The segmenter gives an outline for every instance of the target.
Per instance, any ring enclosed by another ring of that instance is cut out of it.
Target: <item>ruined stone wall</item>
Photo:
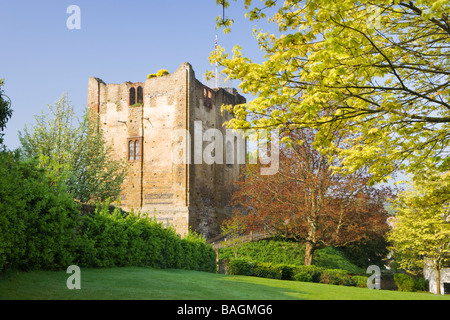
[[[225,207],[233,188],[232,181],[239,177],[239,165],[215,164],[193,164],[195,121],[201,121],[204,129],[213,128],[221,129],[225,138],[223,122],[230,119],[231,115],[225,111],[223,117],[220,110],[222,103],[232,104],[245,102],[244,98],[231,91],[207,88],[197,80],[190,64],[184,62],[174,73],[161,77],[148,79],[143,83],[106,84],[100,79],[90,77],[88,89],[88,107],[100,115],[100,119],[107,143],[111,145],[115,159],[128,159],[129,169],[120,198],[120,206],[125,210],[140,210],[168,225],[173,225],[180,234],[186,234],[190,228],[201,232],[208,237],[216,236],[220,231],[219,226],[226,213]],[[174,152],[174,147],[179,139],[173,134],[178,130],[184,130],[191,137],[190,152],[184,153]],[[130,143],[132,144],[134,157],[130,158]],[[206,141],[201,147],[207,146]],[[186,161],[179,161],[181,157]]]
[[[155,216],[162,223],[174,225],[179,234],[186,234],[189,229],[189,220],[187,184],[187,167],[184,163],[178,164],[174,161],[172,136],[172,132],[178,128],[185,128],[188,104],[186,96],[187,86],[186,75],[190,67],[183,64],[174,73],[161,77],[147,79],[145,83],[144,98],[144,120],[146,124],[144,139],[145,156],[144,171],[144,184],[143,188],[144,200],[142,210],[149,212],[150,216]]]
[[[228,111],[221,111],[222,104],[232,104],[245,103],[245,99],[234,92],[230,92],[223,89],[210,89],[196,79],[192,85],[194,94],[192,103],[190,124],[191,130],[195,128],[196,122],[201,122],[203,134],[209,129],[219,129],[222,133],[222,148],[223,156],[221,164],[214,163],[210,165],[204,161],[200,164],[192,164],[191,169],[192,178],[191,183],[190,224],[209,238],[220,233],[220,225],[225,218],[231,214],[231,210],[228,206],[231,194],[235,187],[233,182],[239,179],[240,165],[226,163],[226,128],[223,123],[233,118]],[[213,141],[203,141],[201,150],[205,150]],[[193,132],[190,136],[194,136]]]

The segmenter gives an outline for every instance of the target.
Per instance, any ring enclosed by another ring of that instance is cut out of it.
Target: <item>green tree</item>
[[[342,160],[342,166],[333,169],[351,173],[369,164],[373,182],[385,180],[398,168],[414,173],[429,167],[445,171],[450,161],[448,156],[450,139],[450,54],[448,45],[450,38],[450,1],[420,0],[409,1],[393,0],[341,0],[281,1],[265,0],[257,1],[245,0],[246,16],[251,20],[257,21],[268,16],[268,21],[277,25],[278,32],[270,33],[255,28],[254,33],[260,48],[265,54],[263,63],[252,62],[238,45],[234,48],[232,56],[222,48],[211,53],[210,61],[223,67],[228,78],[241,80],[240,88],[243,93],[255,95],[255,99],[232,109],[236,117],[227,124],[236,128],[275,127],[286,130],[308,127],[318,128],[317,140],[322,151],[335,151]],[[337,129],[352,135],[344,148],[333,145],[328,133]],[[230,29],[232,20],[218,18],[218,24]],[[219,4],[230,5],[230,1],[220,0]]]
[[[104,201],[109,198],[113,199],[117,198],[121,191],[121,186],[127,173],[125,161],[119,161],[112,158],[111,151],[111,147],[107,145],[102,131],[99,125],[99,119],[91,114],[87,108],[80,125],[78,138],[79,144],[75,150],[72,170],[67,182],[69,192],[73,193],[74,197],[83,202],[94,200]]]
[[[450,208],[449,195],[450,177],[448,173],[442,174],[437,174],[429,173],[433,177],[420,178],[416,177],[409,190],[401,192],[395,202],[396,215],[392,231],[388,235],[388,239],[391,243],[397,261],[403,269],[412,271],[423,268],[425,263],[436,271],[437,293],[440,294],[440,271],[444,266],[450,262]]]
[[[78,121],[73,107],[69,101],[66,93],[53,105],[49,105],[50,115],[42,112],[40,116],[35,116],[36,124],[30,131],[26,126],[23,133],[18,132],[25,158],[38,158],[40,167],[45,168],[48,173],[51,184],[62,181],[67,185],[67,189],[78,201],[85,202],[98,200],[103,201],[109,198],[117,198],[121,190],[121,186],[126,175],[126,162],[113,159],[111,153],[111,148],[107,146],[103,134],[98,125],[98,119],[92,116],[86,108],[82,120]]]
[[[4,145],[3,144],[3,138],[4,134],[3,131],[5,130],[7,121],[11,118],[12,114],[12,110],[10,107],[10,103],[9,98],[4,98],[4,90],[3,92],[2,87],[4,84],[4,79],[0,79],[0,146]]]
[[[75,150],[80,147],[79,141],[80,129],[77,125],[75,112],[73,107],[68,99],[68,95],[65,94],[52,105],[48,105],[48,115],[42,110],[40,115],[34,115],[36,123],[29,131],[25,124],[23,133],[19,131],[19,138],[24,157],[29,158],[35,157],[39,159],[39,166],[46,169],[53,184],[61,180],[66,180],[69,172],[73,169]]]
[[[76,232],[80,226],[80,219],[78,206],[67,192],[64,185],[60,183],[48,185],[48,176],[44,169],[39,167],[36,159],[21,160],[18,151],[12,152],[0,151],[0,207],[0,272],[7,268],[23,270],[38,269],[55,269],[70,265],[75,257],[74,251],[78,243]]]
[[[221,226],[222,234],[225,238],[225,240],[221,242],[222,247],[231,247],[233,251],[235,259],[239,258],[238,257],[238,250],[241,245],[245,242],[251,240],[247,240],[249,236],[244,237],[246,227],[247,227],[246,223],[238,217],[234,217],[233,219],[228,219],[223,222]]]

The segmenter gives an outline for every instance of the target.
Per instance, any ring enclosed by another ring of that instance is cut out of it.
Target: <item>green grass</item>
[[[130,267],[128,268],[94,269],[81,269],[81,290],[69,290],[66,286],[66,280],[70,275],[62,271],[51,272],[47,271],[16,272],[3,275],[0,279],[0,299],[49,300],[109,300],[113,299],[128,300],[137,300],[141,299],[150,300],[277,300],[300,299],[318,300],[322,299],[333,300],[371,300],[375,299],[390,300],[400,300],[445,299],[450,300],[450,296],[438,296],[427,293],[411,293],[329,285],[268,279],[254,277],[236,276],[181,270],[165,270]]]

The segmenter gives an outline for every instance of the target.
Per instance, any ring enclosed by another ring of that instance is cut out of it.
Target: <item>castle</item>
[[[245,103],[245,98],[238,94],[235,89],[209,88],[196,79],[192,66],[188,63],[183,63],[175,72],[159,77],[150,78],[144,82],[116,84],[105,84],[102,80],[93,77],[89,78],[88,91],[88,106],[99,118],[107,143],[111,146],[114,158],[128,160],[128,175],[124,182],[119,204],[126,211],[133,209],[148,213],[149,217],[153,217],[167,225],[172,225],[180,235],[186,235],[191,228],[209,238],[220,234],[220,224],[230,213],[229,200],[234,188],[233,182],[239,178],[240,164],[193,162],[195,148],[199,148],[177,133],[185,132],[193,138],[195,129],[201,124],[201,132],[216,128],[225,134],[224,122],[232,119],[232,114],[221,110],[222,104],[233,105]],[[180,141],[186,145],[187,152],[178,152],[176,146]],[[202,140],[200,149],[208,144]]]

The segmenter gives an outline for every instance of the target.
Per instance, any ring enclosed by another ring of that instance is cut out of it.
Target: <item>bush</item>
[[[117,208],[111,212],[108,202],[92,211],[80,213],[80,207],[67,192],[64,185],[49,181],[46,173],[33,161],[21,161],[16,153],[0,152],[0,227],[0,272],[6,269],[31,270],[49,270],[64,269],[73,264],[83,267],[148,266],[159,268],[179,268],[214,272],[216,255],[213,248],[198,234],[192,233],[182,239],[172,228],[165,228],[155,220],[133,214],[128,214]]]
[[[358,284],[357,278],[355,279],[349,275],[346,270],[334,269],[326,269],[312,265],[304,266],[297,266],[259,262],[255,262],[242,259],[229,260],[228,274],[239,275],[254,276],[266,278],[288,280],[293,280],[307,282],[311,282],[340,285],[355,286]]]
[[[296,281],[307,282],[313,282],[312,277],[309,273],[303,271],[298,273],[294,276],[294,278]]]
[[[165,228],[155,220],[133,214],[124,214],[117,208],[110,214],[107,203],[102,206],[98,206],[94,213],[86,215],[83,219],[83,226],[81,230],[82,245],[78,254],[80,266],[95,267],[130,266],[150,266],[156,268],[180,268],[184,269],[215,272],[215,253],[212,247],[206,244],[206,240],[196,233],[189,233],[183,240],[172,228]]]
[[[320,282],[325,284],[342,285],[346,284],[347,286],[351,282],[350,278],[349,278],[347,273],[345,270],[333,269],[325,269],[322,274],[321,280]]]
[[[211,272],[215,272],[216,268],[216,254],[214,250],[210,245],[206,244],[206,240],[199,234],[194,232],[190,232],[185,238],[181,239],[181,245],[186,244],[190,244],[190,250],[182,250],[181,255],[180,267],[183,269],[189,269],[194,270]]]
[[[311,276],[312,282],[317,283],[318,283],[321,281],[322,275],[324,269],[320,267],[312,265],[308,265],[304,266],[296,266],[294,269],[295,274],[302,272],[306,272],[307,273]]]
[[[420,277],[414,280],[414,285],[413,290],[416,291],[428,291],[427,288],[427,282],[424,277]]]
[[[398,273],[394,274],[394,279],[399,291],[403,291],[412,292],[414,291],[414,279],[408,275],[406,274],[405,274]]]
[[[247,261],[241,260],[239,259],[229,260],[228,272],[232,275],[245,275],[249,276],[254,274],[251,273],[250,263]]]
[[[367,288],[367,283],[368,277],[366,276],[356,275],[351,277],[354,282],[356,287],[365,288]]]
[[[238,251],[238,255],[239,259],[271,263],[282,265],[291,265],[302,266],[305,258],[305,246],[295,242],[275,240],[262,240],[258,241],[246,243],[239,246]],[[338,249],[331,247],[320,249],[315,251],[314,265],[329,269],[340,269],[347,270],[351,273],[359,273],[364,271],[351,263]],[[235,259],[234,248],[230,247],[220,248],[219,255],[219,259],[226,259],[230,260]]]
[[[0,152],[0,211],[0,271],[9,268],[22,270],[41,269],[51,270],[70,265],[74,257],[74,249],[77,243],[76,232],[79,222],[79,213],[77,205],[60,184],[51,186],[44,170],[38,169],[35,161],[20,161],[18,152]]]
[[[406,274],[400,273],[395,273],[394,276],[395,284],[396,284],[399,291],[415,292],[416,291],[427,291],[427,285],[426,280],[422,277],[415,278]]]
[[[294,276],[294,270],[292,266],[284,265],[280,265],[276,267],[279,271],[281,281],[282,280],[292,280]]]
[[[281,273],[280,268],[279,268],[275,265],[274,265],[270,263],[258,262],[253,264],[253,274],[258,277],[274,279],[281,279]]]

